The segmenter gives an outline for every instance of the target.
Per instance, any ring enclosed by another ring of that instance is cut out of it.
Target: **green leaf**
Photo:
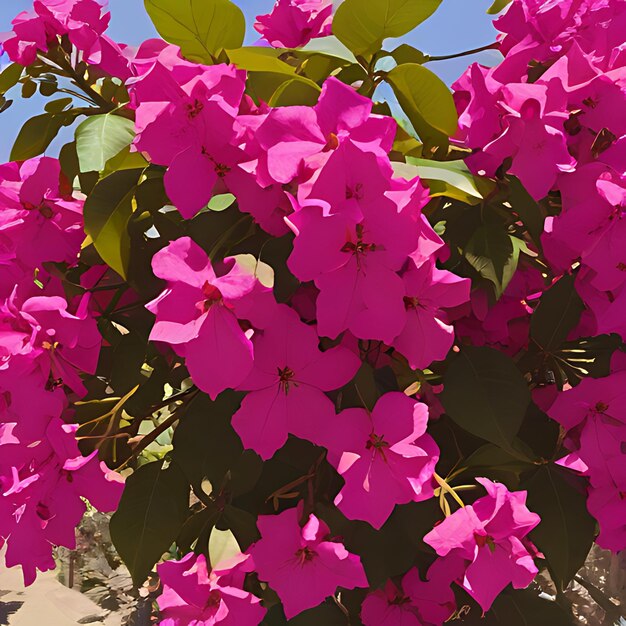
[[[472,175],[463,161],[457,161],[439,162],[421,158],[407,157],[407,163],[392,162],[396,175],[410,179],[418,175],[429,187],[431,197],[443,196],[459,200],[467,204],[474,205],[480,203],[484,198],[485,192],[490,192],[496,185],[487,179],[479,179]]]
[[[130,145],[134,138],[134,122],[126,118],[108,113],[89,117],[76,128],[76,146],[81,172],[100,171],[104,170],[108,161],[117,155]]]
[[[24,69],[23,66],[16,63],[12,63],[3,70],[0,74],[0,95],[4,95],[13,87],[18,83]]]
[[[234,203],[236,199],[234,195],[229,193],[214,195],[209,202],[207,206],[209,210],[219,212],[224,210],[230,207]]]
[[[182,468],[191,484],[197,489],[201,488],[202,480],[208,479],[217,491],[230,480],[229,489],[234,492],[249,491],[254,487],[261,473],[262,465],[257,455],[250,451],[244,452],[241,442],[231,425],[231,417],[239,406],[241,396],[233,392],[224,392],[214,402],[204,395],[196,397],[188,408],[184,419],[175,431],[173,456]]]
[[[214,568],[226,561],[230,560],[242,553],[241,549],[233,533],[229,530],[220,530],[213,527],[209,540],[208,548],[211,566]]]
[[[398,65],[409,63],[423,64],[429,61],[430,56],[405,43],[397,47],[390,53],[391,57],[395,60]]]
[[[530,589],[515,590],[508,588],[497,596],[492,607],[486,615],[482,615],[482,611],[477,607],[471,610],[470,615],[462,621],[469,626],[574,626],[573,617],[555,601],[540,597],[538,592]]]
[[[517,214],[524,225],[536,246],[541,250],[542,249],[541,236],[544,231],[544,224],[545,218],[539,205],[526,190],[518,179],[509,176],[509,196],[508,200],[511,206],[513,211]]]
[[[165,470],[161,461],[144,465],[138,469],[128,478],[118,509],[111,518],[110,529],[112,540],[117,550],[130,572],[136,586],[141,586],[154,566],[175,540],[187,517],[189,500],[189,485],[183,473],[176,464],[172,464]]]
[[[280,97],[280,89],[288,81],[292,86],[283,88],[293,92],[295,82],[302,84],[300,96],[305,90],[310,103],[314,94],[320,95],[320,88],[316,83],[305,77],[296,74],[296,68],[282,61],[278,57],[282,51],[273,48],[246,47],[227,51],[230,62],[234,64],[241,69],[245,69],[248,73],[248,88],[252,96],[258,100],[269,102],[272,98],[276,99]]]
[[[544,555],[553,580],[559,590],[564,590],[577,572],[583,566],[595,536],[596,522],[586,509],[586,482],[570,471],[554,465],[543,465],[522,487],[528,491],[527,507],[541,517],[541,522],[530,536]]]
[[[115,171],[147,168],[149,164],[140,152],[131,152],[129,146],[123,149],[112,158],[108,160],[102,172],[102,176],[107,176]]]
[[[623,344],[621,337],[617,333],[586,338],[579,338],[569,342],[565,342],[552,352],[550,361],[554,367],[560,371],[562,381],[567,380],[573,387],[586,377],[601,378],[609,375],[612,356]]]
[[[274,107],[300,105],[313,106],[318,100],[321,90],[315,83],[310,84],[299,78],[293,78],[282,83],[276,90],[268,102],[269,106]]]
[[[469,347],[463,347],[457,358],[452,361],[444,378],[444,390],[441,396],[447,414],[464,430],[493,443],[510,452],[513,450],[513,442],[520,428],[531,398],[528,386],[512,359],[499,351],[484,347]]]
[[[388,73],[386,80],[391,86],[402,108],[422,140],[433,145],[446,145],[448,138],[456,133],[458,121],[456,109],[450,90],[434,73],[421,65],[414,63],[406,63],[396,67]]]
[[[381,49],[384,39],[391,37],[399,37],[408,33],[433,14],[440,5],[442,0],[345,0],[338,8],[333,20],[333,34],[348,48],[356,55],[369,56]]]
[[[516,245],[514,240],[501,225],[493,224],[484,224],[477,229],[469,241],[464,251],[465,256],[467,260],[478,273],[494,285],[497,299],[501,296],[512,277],[517,267],[520,248]]]
[[[530,331],[531,337],[544,352],[550,353],[560,346],[566,340],[569,333],[578,323],[581,315],[584,310],[584,305],[575,288],[575,275],[565,275],[541,296],[538,306],[531,317],[531,326]]]
[[[67,111],[62,113],[54,114],[47,113],[36,116],[30,119],[23,125],[13,146],[10,157],[11,161],[20,161],[29,159],[44,153],[50,144],[57,135],[61,128],[69,123],[73,120],[73,115]]]
[[[491,5],[487,11],[487,14],[493,15],[499,13],[513,1],[511,0],[494,0],[493,4]]]
[[[91,238],[97,251],[103,260],[107,264],[125,279],[127,275],[130,256],[130,238],[127,226],[134,209],[134,197],[142,169],[117,171],[98,182],[84,204],[84,223],[85,231]]]
[[[240,8],[229,0],[144,0],[145,7],[159,34],[167,41],[179,46],[183,55],[190,60],[210,64],[214,63],[215,55],[223,49],[239,48],[243,43],[245,32],[245,18]]]

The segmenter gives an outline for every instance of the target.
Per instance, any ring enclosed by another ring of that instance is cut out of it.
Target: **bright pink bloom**
[[[362,149],[373,152],[383,157],[391,150],[395,132],[395,122],[391,118],[372,114],[372,101],[358,94],[354,89],[331,76],[325,81],[318,102],[314,107],[298,106],[281,107],[272,109],[264,122],[259,126],[256,138],[263,152],[259,157],[257,177],[261,186],[268,186],[275,182],[286,184],[297,178],[305,180],[325,163],[335,149],[345,141],[350,140]]]
[[[249,391],[232,420],[233,426],[240,436],[245,447],[253,449],[264,459],[270,458],[287,440],[288,432],[316,443],[323,432],[331,428],[335,417],[334,403],[323,393],[342,387],[353,378],[360,366],[360,361],[350,350],[340,346],[321,352],[319,348],[319,338],[314,328],[301,322],[297,313],[285,305],[280,304],[270,325],[254,337],[254,366],[248,377],[240,384],[239,389]]]
[[[266,306],[272,306],[271,288],[262,286],[251,268],[245,266],[232,257],[225,259],[225,270],[218,275],[205,252],[187,236],[171,243],[154,256],[152,263],[154,274],[167,282],[166,290],[146,307],[156,315],[156,321],[150,336],[151,340],[171,344],[179,355],[185,357],[187,366],[195,383],[213,398],[226,389],[240,385],[251,371],[253,362],[253,347],[249,336],[239,324],[240,315],[253,322],[266,318]]]
[[[403,282],[397,273],[410,254],[418,248],[420,232],[418,217],[413,205],[400,210],[390,198],[382,197],[376,215],[363,220],[345,213],[328,214],[331,207],[320,201],[318,206],[303,206],[286,220],[296,235],[293,252],[288,260],[288,267],[300,281],[314,281],[320,292],[317,302],[318,331],[321,335],[335,338],[346,329],[361,339],[379,339],[389,343],[401,332],[406,320],[404,301],[405,290]]]
[[[335,593],[337,588],[352,589],[369,585],[359,557],[348,552],[342,544],[328,540],[329,528],[314,515],[310,515],[306,524],[301,528],[299,522],[301,507],[288,509],[279,515],[259,516],[257,524],[262,538],[248,550],[254,559],[255,568],[260,579],[268,583],[281,599],[288,620],[303,611],[316,606]]]
[[[477,146],[483,150],[471,156],[467,162],[476,170],[494,176],[498,168],[509,158],[511,164],[508,170],[519,178],[532,196],[539,201],[554,187],[559,172],[573,171],[575,161],[568,151],[563,125],[567,118],[565,93],[557,78],[548,85],[536,84],[509,84],[501,89],[502,130],[500,134],[484,146]]]
[[[82,212],[83,202],[72,198],[72,190],[62,174],[59,161],[46,157],[39,157],[20,163],[8,163],[0,166],[0,206],[2,210],[0,220],[0,268],[9,271],[16,265],[31,273],[36,268],[42,270],[42,263],[46,261],[65,262],[72,265],[76,262],[84,236]]]
[[[487,489],[487,496],[478,499],[472,504],[459,509],[445,519],[424,537],[424,541],[436,550],[437,554],[448,559],[463,559],[466,564],[465,574],[457,581],[480,605],[487,612],[497,595],[510,583],[515,588],[525,588],[532,582],[538,571],[531,554],[522,541],[526,536],[540,521],[540,517],[526,508],[526,492],[509,492],[504,485],[495,483],[485,478],[477,478],[478,482]]]
[[[190,219],[208,203],[219,180],[225,180],[230,171],[247,158],[237,146],[240,129],[236,118],[245,86],[245,73],[232,66],[222,65],[209,66],[197,65],[194,70],[182,65],[174,71],[158,61],[141,77],[132,81],[131,92],[137,105],[136,118],[137,135],[134,144],[137,150],[146,153],[154,163],[169,166],[164,181],[168,195],[184,217]]]
[[[195,626],[257,626],[262,621],[266,611],[260,604],[260,599],[243,590],[243,576],[237,574],[236,570],[221,570],[209,572],[205,556],[190,553],[178,561],[168,561],[158,565],[158,573],[163,585],[163,593],[157,598],[163,620],[159,622],[161,626],[187,626],[191,624]]]
[[[0,369],[8,369],[8,375],[18,376],[35,369],[42,373],[48,389],[65,385],[82,396],[86,393],[78,372],[95,373],[102,339],[94,319],[88,315],[89,295],[83,297],[75,314],[69,312],[67,301],[59,296],[37,296],[20,303],[14,296],[0,305],[0,310],[3,314],[0,339]]]
[[[443,309],[455,307],[469,301],[471,284],[469,279],[464,279],[444,270],[438,270],[433,262],[417,267],[412,263],[403,275],[406,288],[404,300],[406,311],[406,323],[403,330],[391,344],[408,359],[410,366],[414,369],[424,369],[434,361],[443,360],[452,346],[454,339],[454,328],[446,322],[446,316]]]
[[[98,461],[96,452],[86,458],[80,454],[75,437],[77,426],[65,424],[56,417],[49,423],[44,440],[24,447],[6,428],[0,442],[3,453],[0,462],[0,499],[5,507],[9,505],[12,509],[12,521],[8,527],[0,528],[0,536],[7,540],[6,566],[22,565],[25,583],[29,585],[35,580],[36,570],[45,571],[54,568],[52,545],[60,545],[73,549],[75,545],[75,528],[79,523],[86,509],[82,497],[104,513],[116,510],[123,488],[123,480]]]
[[[345,481],[345,485],[335,499],[336,506],[350,519],[365,520],[378,530],[391,514],[396,504],[422,501],[433,496],[432,478],[439,455],[439,450],[433,439],[426,432],[428,417],[428,407],[399,392],[390,392],[381,397],[371,413],[364,409],[354,408],[344,410],[337,418],[332,428],[325,436],[327,440],[325,444],[329,450],[328,459]]]
[[[440,626],[449,619],[456,609],[456,600],[450,584],[458,575],[444,559],[437,559],[429,569],[427,582],[422,580],[416,568],[411,569],[402,579],[401,588],[397,587],[392,581],[388,581],[384,589],[375,591],[368,595],[362,605],[361,618],[364,626]]]
[[[25,65],[35,63],[37,52],[45,52],[58,43],[58,38],[67,35],[71,43],[84,53],[87,59],[96,63],[100,61],[100,37],[108,27],[110,14],[104,11],[103,3],[97,0],[34,0],[34,13],[22,12],[12,22],[13,34],[2,43],[12,61]]]
[[[257,16],[257,21],[254,26],[264,39],[274,47],[295,48],[303,46],[314,38],[328,36],[332,31],[332,13],[333,5],[332,0],[277,0],[271,13]]]

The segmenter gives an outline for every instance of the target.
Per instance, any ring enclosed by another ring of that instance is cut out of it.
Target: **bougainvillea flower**
[[[333,0],[277,0],[271,13],[257,16],[257,20],[254,27],[268,43],[274,47],[293,48],[301,47],[314,38],[331,35]]]
[[[626,549],[626,499],[623,494],[626,487],[626,481],[620,489],[611,483],[601,486],[594,486],[590,488],[587,505],[589,512],[598,520],[600,532],[595,540],[600,547],[618,554]],[[623,455],[620,461],[623,466]]]
[[[443,360],[452,346],[454,339],[454,328],[446,322],[443,309],[455,307],[469,301],[471,284],[469,279],[463,279],[447,271],[437,269],[433,263],[427,263],[418,268],[413,263],[403,275],[406,291],[404,299],[406,311],[406,323],[403,330],[394,340],[392,345],[404,355],[413,369],[424,369],[434,361]]]
[[[44,261],[75,263],[84,237],[82,212],[83,202],[73,198],[69,185],[62,174],[59,162],[55,158],[39,157],[19,163],[10,163],[0,166],[0,199],[3,209],[0,219],[0,236],[2,243],[0,257],[0,264],[15,263],[31,271],[35,268],[40,268]]]
[[[606,291],[620,287],[626,282],[626,180],[607,180],[603,178],[597,181],[596,186],[599,194],[613,210],[604,223],[595,246],[582,254],[585,265],[594,270],[596,275],[590,282],[597,288]]]
[[[37,368],[52,387],[66,385],[81,396],[86,392],[78,372],[95,373],[102,339],[94,319],[89,316],[87,312],[89,293],[82,300],[75,314],[69,313],[67,300],[56,296],[37,296],[20,303],[15,296],[0,305],[0,309],[4,314],[0,339],[0,367],[8,368],[14,357],[20,357],[20,373]]]
[[[302,177],[307,178],[325,162],[334,150],[344,141],[348,139],[364,149],[386,156],[392,147],[395,131],[395,122],[391,118],[372,114],[372,101],[358,94],[354,89],[331,76],[325,81],[318,102],[314,107],[298,106],[273,108],[258,129],[256,139],[264,152],[260,158],[257,173],[260,184],[267,186],[275,182],[286,184],[292,182],[305,169],[311,170]]]
[[[67,35],[73,45],[84,53],[85,57],[94,62],[99,62],[99,38],[108,27],[110,16],[109,12],[103,12],[103,3],[96,0],[34,0],[34,13],[24,12],[18,15],[13,21],[13,32],[2,44],[12,61],[25,65],[29,65],[35,62],[38,51],[47,52],[50,47],[58,42],[58,37]]]
[[[162,620],[158,623],[162,626],[187,626],[192,623],[196,626],[256,626],[261,623],[266,611],[260,604],[260,599],[245,591],[241,587],[233,585],[227,571],[209,572],[205,555],[189,553],[179,561],[167,561],[158,565],[158,573],[164,589],[158,600]]]
[[[24,450],[24,463],[22,467],[13,467],[12,483],[1,484],[0,491],[3,500],[14,503],[14,525],[7,538],[6,566],[22,565],[25,583],[29,585],[35,580],[36,570],[45,571],[53,567],[52,550],[53,544],[75,549],[75,530],[86,509],[83,497],[100,511],[111,512],[117,508],[123,489],[123,482],[120,476],[112,472],[97,459],[97,452],[85,458],[79,452],[75,435],[78,426],[65,424],[57,417],[49,423],[45,440]]]
[[[480,498],[471,505],[460,508],[445,519],[424,537],[424,541],[436,550],[440,556],[454,559],[463,558],[466,564],[464,575],[457,581],[480,605],[485,612],[490,608],[497,595],[510,583],[515,588],[525,588],[532,582],[538,571],[531,554],[522,541],[526,536],[540,521],[540,517],[526,508],[526,492],[509,492],[504,485],[495,483],[485,478],[477,478],[478,482],[487,490],[487,496]]]
[[[252,268],[239,264],[234,258],[226,259],[226,271],[218,276],[205,252],[189,238],[185,237],[172,242],[153,257],[152,265],[155,275],[168,282],[164,292],[146,307],[156,315],[156,321],[150,336],[151,340],[171,344],[178,354],[185,357],[187,366],[195,383],[214,398],[225,389],[237,387],[249,374],[253,361],[252,341],[238,323],[237,307],[251,304],[246,299],[261,296],[271,289],[260,284]]]
[[[418,245],[419,230],[416,226],[416,216],[410,211],[397,213],[395,203],[388,199],[381,199],[378,219],[356,223],[354,218],[342,213],[330,215],[324,206],[304,206],[286,219],[296,236],[293,252],[288,260],[289,269],[302,281],[313,280],[321,292],[317,300],[318,330],[321,335],[334,338],[347,329],[361,339],[379,339],[389,343],[400,333],[405,322],[404,283],[396,272]]]
[[[245,73],[227,65],[201,66],[194,72],[173,72],[161,63],[156,63],[148,72],[132,83],[131,92],[137,103],[136,123],[137,135],[133,144],[138,151],[147,153],[153,162],[168,166],[164,181],[168,196],[186,219],[190,219],[210,201],[216,183],[241,161],[247,160],[236,144],[239,131],[236,116],[245,86]]]
[[[319,338],[314,328],[303,323],[296,312],[285,305],[280,305],[271,324],[253,338],[255,356],[253,370],[238,388],[249,392],[244,399],[240,408],[233,417],[232,422],[245,447],[253,449],[264,459],[270,458],[287,440],[288,433],[316,442],[323,431],[331,427],[335,414],[334,404],[324,393],[341,387],[349,382],[359,369],[360,361],[349,349],[339,346],[321,353],[319,346]]]
[[[626,425],[626,371],[621,371],[602,378],[586,378],[577,386],[559,394],[556,400],[548,410],[549,415],[563,426],[566,430],[570,430],[584,422],[588,418],[592,419],[599,415],[605,415]]]
[[[345,480],[345,484],[334,502],[347,518],[368,521],[374,528],[380,528],[391,514],[396,504],[421,501],[432,497],[433,491],[432,483],[434,470],[439,457],[439,450],[433,439],[426,432],[428,417],[428,407],[399,392],[390,392],[381,397],[371,413],[364,409],[345,409],[336,419],[331,433],[327,433],[328,460]]]
[[[458,572],[442,559],[437,559],[429,569],[427,581],[423,581],[416,567],[406,573],[399,588],[391,581],[387,582],[384,589],[372,592],[366,597],[361,609],[361,620],[365,626],[440,626],[449,619],[456,609],[456,603],[454,593],[451,588],[451,583],[462,571]],[[458,560],[457,566],[462,565],[462,561]]]
[[[330,529],[314,515],[310,515],[304,527],[300,527],[301,507],[288,509],[279,515],[259,516],[257,524],[262,538],[249,549],[254,561],[256,571],[260,579],[268,583],[281,599],[288,620],[303,611],[316,606],[335,593],[337,588],[352,589],[369,585],[359,557],[348,552],[341,543],[328,540]]]

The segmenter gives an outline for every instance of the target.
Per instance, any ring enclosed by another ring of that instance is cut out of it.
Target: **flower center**
[[[212,590],[209,594],[209,596],[205,605],[206,609],[219,607],[221,600],[221,594],[219,590]]]
[[[336,150],[339,146],[339,140],[338,136],[334,133],[330,133],[327,138],[327,142],[322,152],[332,151],[330,150]]]
[[[204,108],[204,104],[197,99],[196,99],[191,103],[186,104],[187,115],[190,119],[194,119],[196,117],[201,113]]]
[[[366,450],[374,450],[374,454],[380,454],[384,461],[386,458],[385,449],[389,448],[389,443],[384,440],[384,435],[380,436],[372,432],[366,444]]]
[[[302,565],[306,564],[307,562],[311,562],[314,558],[318,556],[316,552],[307,546],[306,546],[296,551],[295,555],[298,563]]]
[[[367,243],[363,241],[364,233],[363,225],[360,224],[356,226],[356,242],[350,241],[346,242],[340,251],[353,254],[359,257],[369,252],[373,252],[377,250],[376,244]]]
[[[295,382],[292,382],[295,376],[295,372],[287,366],[282,369],[278,367],[279,385],[286,395],[288,393],[291,385],[296,386]]]
[[[609,405],[605,403],[600,401],[595,406],[595,412],[600,413],[604,413],[609,409]]]
[[[495,542],[493,537],[488,535],[481,535],[474,532],[474,537],[477,545],[480,549],[486,545],[489,547],[492,552],[495,550]]]
[[[198,303],[197,308],[203,313],[205,313],[215,304],[221,303],[223,298],[221,293],[218,288],[206,281],[202,288],[202,291],[205,299]]]
[[[346,186],[346,200],[354,199],[359,201],[363,199],[363,187],[362,183],[357,183],[354,187]]]
[[[404,299],[404,304],[406,309],[409,310],[417,309],[420,306],[419,301],[417,297],[413,297],[405,296]]]

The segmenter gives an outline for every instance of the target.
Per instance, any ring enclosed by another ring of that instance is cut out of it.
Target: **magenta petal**
[[[218,178],[213,164],[208,157],[200,152],[198,148],[189,148],[175,157],[167,171],[164,178],[165,189],[170,199],[185,219],[191,219],[202,209],[207,205],[212,196],[213,189]]]
[[[285,396],[276,385],[262,390],[250,392],[244,399],[239,410],[233,415],[232,426],[240,437],[245,448],[254,450],[265,460],[271,458],[278,449],[287,441],[288,427],[286,400]]]
[[[186,363],[192,378],[197,386],[215,399],[225,389],[238,387],[251,370],[253,363],[253,350],[251,341],[245,335],[232,312],[218,304],[210,307],[197,339],[185,345]]]

